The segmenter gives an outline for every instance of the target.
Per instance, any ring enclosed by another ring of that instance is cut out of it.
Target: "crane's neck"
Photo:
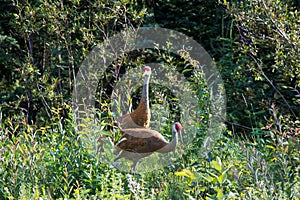
[[[145,102],[146,106],[149,107],[149,86],[150,76],[145,76],[143,85],[142,94],[141,100]]]
[[[172,138],[171,142],[170,142],[165,146],[158,151],[158,152],[163,153],[168,153],[175,150],[176,147],[178,143],[178,133],[173,126],[172,133]]]

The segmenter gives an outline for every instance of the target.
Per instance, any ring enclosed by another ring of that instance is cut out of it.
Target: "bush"
[[[299,63],[300,63],[298,54],[300,45],[298,40],[299,30],[299,25],[297,22],[297,17],[299,13],[292,1],[264,1],[242,2],[226,4],[232,20],[232,29],[228,29],[232,33],[229,38],[219,38],[225,44],[222,50],[224,55],[220,60],[219,65],[223,72],[228,95],[228,103],[229,121],[246,126],[250,128],[263,126],[264,122],[264,117],[269,107],[274,103],[287,115],[291,115],[294,120],[299,117]]]

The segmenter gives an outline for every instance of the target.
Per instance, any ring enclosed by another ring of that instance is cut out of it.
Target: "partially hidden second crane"
[[[125,158],[133,162],[132,168],[132,172],[136,172],[136,168],[140,159],[148,156],[155,152],[164,153],[168,153],[175,150],[178,143],[178,137],[183,143],[181,134],[182,126],[179,122],[175,122],[172,127],[172,140],[169,142],[157,131],[144,128],[134,128],[121,130],[123,135],[119,142],[115,145],[118,150],[119,148],[119,153],[114,160],[114,162],[122,158]]]
[[[141,99],[137,108],[132,112],[128,114],[122,116],[117,119],[118,125],[121,129],[136,128],[147,128],[149,127],[151,115],[149,103],[149,84],[151,73],[151,69],[149,66],[145,66],[143,69],[144,82],[143,83],[142,94]]]
[[[149,66],[145,66],[142,71],[143,71],[143,75],[144,79],[143,84],[141,99],[137,108],[132,112],[121,116],[116,120],[118,127],[118,128],[122,129],[135,128],[147,128],[149,127],[151,115],[149,103],[149,85],[151,73],[151,69]],[[98,150],[99,152],[103,152],[103,146],[104,144],[103,139],[107,137],[103,135],[100,135],[97,142],[98,142]],[[118,149],[115,153],[117,154],[119,153]]]

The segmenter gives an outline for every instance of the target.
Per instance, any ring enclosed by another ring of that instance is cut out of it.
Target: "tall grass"
[[[166,167],[141,174],[132,174],[119,171],[101,160],[99,156],[82,144],[79,134],[72,131],[73,124],[70,120],[63,126],[60,120],[46,127],[38,128],[20,122],[20,124],[12,123],[13,119],[9,119],[1,123],[0,158],[0,190],[1,198],[10,199],[299,199],[300,195],[299,164],[299,141],[289,140],[282,144],[274,145],[275,140],[261,139],[258,134],[268,134],[272,132],[260,130],[253,131],[252,139],[247,141],[236,138],[230,138],[219,135],[212,150],[207,155],[197,151],[197,141],[189,147],[183,155]]]

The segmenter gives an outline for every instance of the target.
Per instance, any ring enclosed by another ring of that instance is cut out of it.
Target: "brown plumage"
[[[130,113],[122,116],[117,120],[118,124],[121,129],[136,128],[143,128],[141,127],[148,128],[149,126],[151,116],[149,104],[149,83],[151,72],[151,68],[147,66],[143,68],[143,73],[144,79],[142,92],[142,96],[138,106],[137,109]]]
[[[148,65],[143,68],[143,74],[144,78],[141,99],[137,108],[137,109],[130,113],[122,116],[120,117],[116,120],[119,128],[123,129],[134,128],[148,128],[150,123],[151,113],[150,114],[149,99],[149,84],[151,73],[151,69]],[[102,135],[98,138],[98,150],[99,152],[103,152],[103,144],[104,146],[103,138],[107,137]],[[115,153],[119,153],[118,149]]]
[[[172,138],[171,142],[166,141],[166,139],[158,132],[154,130],[150,130],[145,128],[138,128],[126,129],[122,130],[123,134],[122,139],[121,137],[120,141],[115,145],[119,152],[118,156],[113,160],[116,161],[123,157],[132,161],[133,163],[132,167],[132,171],[135,172],[137,164],[140,159],[148,156],[155,152],[163,153],[167,153],[175,150],[176,146],[178,142],[178,138],[179,136],[182,142],[182,137],[181,133],[182,127],[180,123],[177,122],[172,125]]]

